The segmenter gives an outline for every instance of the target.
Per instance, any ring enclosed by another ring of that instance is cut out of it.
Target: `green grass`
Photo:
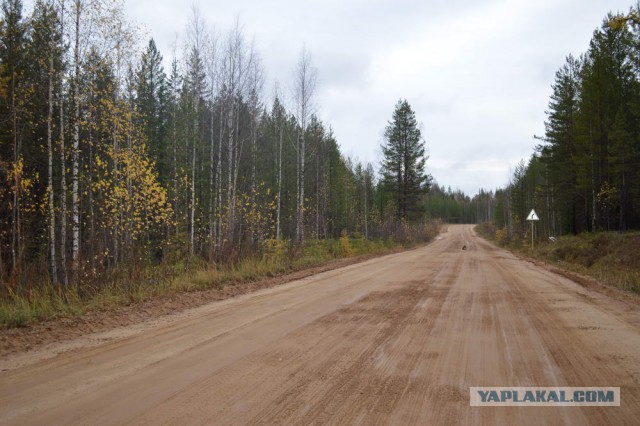
[[[490,239],[502,246],[518,253],[541,260],[584,275],[589,276],[606,285],[618,288],[629,292],[640,293],[640,232],[600,232],[561,236],[554,242],[546,240],[536,241],[535,250],[531,251],[530,240],[523,238],[514,238],[509,240],[503,230],[495,230],[490,225],[485,224],[476,226],[476,231],[485,238]]]
[[[83,312],[82,304],[76,292],[72,291],[68,291],[61,293],[50,286],[46,286],[42,289],[37,291],[32,291],[22,294],[14,295],[0,305],[0,328],[10,328],[23,327],[35,322],[54,317],[68,315],[76,315]]]

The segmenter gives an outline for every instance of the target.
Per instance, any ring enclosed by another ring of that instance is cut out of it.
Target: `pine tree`
[[[609,228],[616,222],[615,218],[618,212],[627,210],[621,204],[627,200],[620,198],[622,178],[627,169],[622,158],[625,154],[614,148],[612,139],[613,125],[618,119],[626,120],[631,84],[633,78],[630,61],[631,53],[631,34],[626,28],[614,29],[608,23],[613,17],[609,15],[600,29],[595,31],[590,44],[581,73],[582,82],[578,121],[581,145],[580,155],[578,159],[578,185],[588,195],[589,201],[586,208],[587,226],[590,230]],[[615,197],[607,195],[607,200],[603,200],[601,192],[607,188],[616,193]],[[623,149],[628,143],[620,143],[624,138],[619,140],[618,147]]]
[[[383,157],[381,170],[385,189],[390,193],[396,207],[396,216],[398,220],[414,220],[421,216],[424,208],[420,203],[420,197],[428,191],[430,178],[424,170],[426,159],[424,142],[417,124],[414,112],[406,100],[399,100],[394,110],[392,119],[386,128],[384,134],[386,141],[382,146]]]
[[[580,194],[577,190],[577,174],[575,161],[578,149],[577,145],[576,122],[578,110],[580,83],[579,75],[580,71],[580,62],[570,55],[565,64],[556,74],[556,80],[553,86],[553,93],[549,104],[548,117],[546,124],[545,146],[541,147],[542,161],[548,165],[554,200],[561,218],[560,233],[563,228],[574,233],[578,232],[578,209],[581,204],[579,198]]]

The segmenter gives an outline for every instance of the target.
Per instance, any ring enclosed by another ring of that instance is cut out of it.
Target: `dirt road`
[[[110,334],[104,343],[78,348],[41,361],[28,354],[0,362],[0,424],[322,424],[464,424],[473,423],[538,424],[640,424],[640,310],[636,304],[615,300],[519,259],[477,238],[469,226],[453,226],[436,241],[425,247],[372,260],[241,297],[200,307],[163,323]],[[469,386],[620,386],[621,407],[469,407]]]

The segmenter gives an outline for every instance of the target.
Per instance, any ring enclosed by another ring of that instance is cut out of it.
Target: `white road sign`
[[[526,220],[531,221],[535,221],[539,220],[539,218],[533,208],[527,217]]]

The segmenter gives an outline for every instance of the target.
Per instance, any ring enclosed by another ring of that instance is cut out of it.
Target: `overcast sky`
[[[586,51],[593,31],[610,11],[627,11],[634,1],[604,0],[304,0],[253,0],[209,1],[196,2],[206,24],[224,33],[239,16],[249,42],[252,38],[263,59],[267,76],[264,99],[270,106],[274,80],[284,87],[289,87],[294,66],[304,43],[310,51],[318,71],[317,114],[332,127],[344,154],[378,166],[383,131],[399,98],[408,99],[421,125],[429,156],[427,168],[439,184],[461,189],[471,196],[480,188],[493,189],[506,185],[511,170],[520,159],[529,157],[535,144],[533,135],[543,135],[546,109],[555,73],[570,53],[578,55]],[[126,0],[127,13],[156,41],[167,63],[171,58],[176,38],[183,39],[191,12],[185,0]]]

